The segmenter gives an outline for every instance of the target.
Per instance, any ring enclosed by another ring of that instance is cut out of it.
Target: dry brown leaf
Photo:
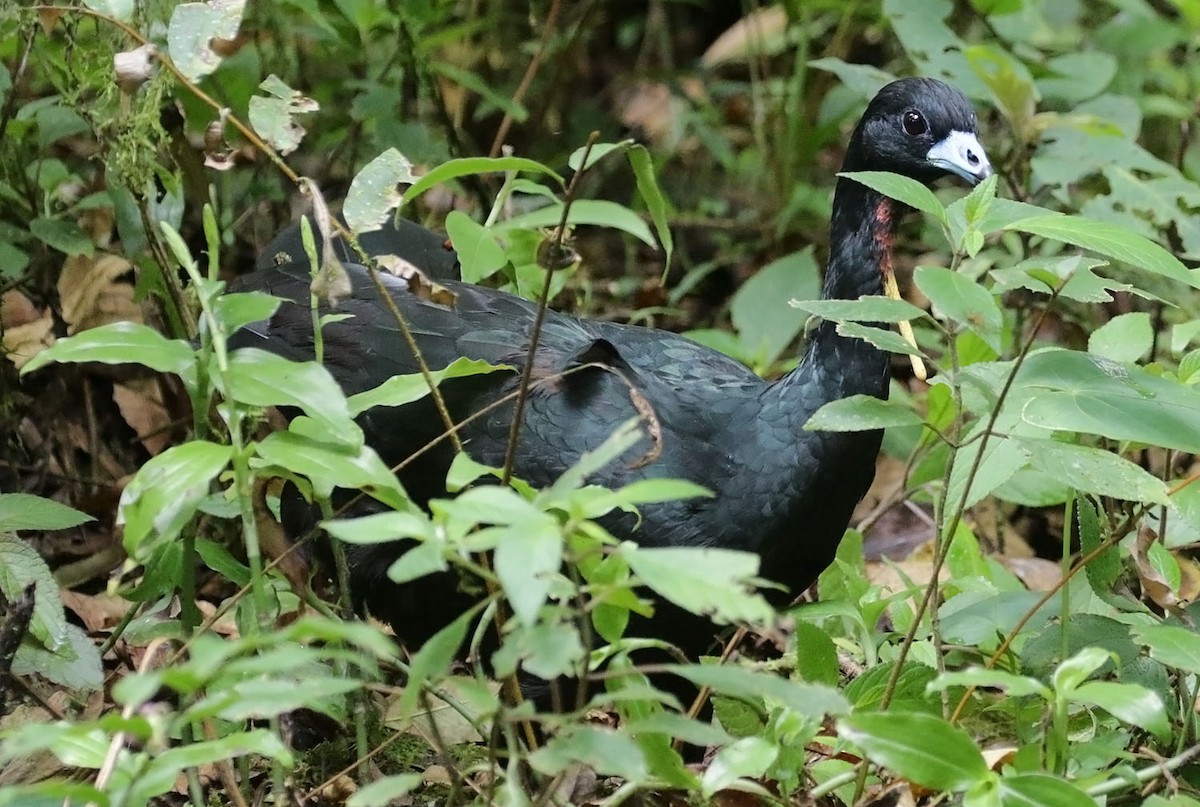
[[[743,61],[768,51],[763,45],[784,36],[788,23],[787,13],[782,5],[758,8],[742,18],[724,32],[710,45],[701,58],[701,65],[710,69],[726,62]]]
[[[1002,767],[1012,761],[1019,749],[1017,745],[997,745],[988,748],[982,749],[982,753],[989,770],[999,772]]]
[[[90,632],[97,632],[109,629],[118,624],[132,605],[123,599],[106,593],[102,594],[90,595],[64,589],[60,594],[64,605],[77,615],[83,623],[86,630]]]
[[[120,256],[109,254],[98,254],[92,257],[72,256],[65,261],[58,285],[63,317],[69,326],[69,333],[73,334],[95,327],[119,321],[143,322],[141,309],[134,300],[134,286],[121,278],[133,271],[132,263]]]
[[[149,453],[156,455],[170,445],[172,419],[163,400],[163,390],[157,378],[133,378],[121,383],[115,383],[113,387],[113,398],[119,409],[124,420],[134,431]]]
[[[1052,590],[1061,582],[1062,576],[1061,565],[1057,562],[1039,558],[1023,557],[995,556],[998,561],[1016,575],[1029,590],[1044,592]]]
[[[866,563],[866,575],[869,582],[874,585],[878,585],[890,593],[897,593],[907,590],[910,584],[923,587],[929,583],[933,575],[933,563],[931,558],[911,558],[903,561],[871,562]],[[939,581],[949,580],[949,571],[944,565],[939,574]]]
[[[1134,556],[1137,572],[1144,591],[1156,604],[1168,610],[1180,606],[1180,599],[1172,588],[1169,581],[1164,579],[1148,558],[1151,546],[1157,542],[1158,536],[1152,529],[1144,528],[1139,531],[1136,542]]]
[[[6,357],[19,370],[36,355],[56,341],[53,331],[54,324],[48,310],[42,318],[19,326],[4,329],[2,341],[0,345]]]

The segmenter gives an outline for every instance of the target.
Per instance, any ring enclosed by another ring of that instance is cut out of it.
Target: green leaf
[[[691,481],[680,479],[653,478],[634,481],[613,492],[613,499],[623,504],[635,505],[693,498],[711,498],[715,495],[707,489]]]
[[[1074,216],[1050,214],[1020,220],[1007,225],[1005,229],[1029,233],[1074,245],[1172,279],[1193,287],[1200,288],[1200,279],[1169,252],[1154,242],[1114,225]]]
[[[707,765],[701,779],[701,791],[705,798],[711,798],[716,793],[728,787],[741,778],[757,778],[763,775],[779,756],[779,746],[761,737],[744,737],[721,749]]]
[[[713,548],[673,547],[641,547],[628,542],[622,545],[621,552],[638,578],[662,597],[692,613],[707,616],[718,624],[742,623],[769,624],[775,617],[774,609],[759,595],[750,592],[750,585],[758,573],[759,557],[751,553]]]
[[[1134,627],[1131,632],[1135,641],[1149,648],[1150,657],[1169,667],[1176,668],[1194,674],[1200,674],[1200,634],[1191,629],[1175,625],[1154,624]]]
[[[1028,423],[1050,429],[1096,434],[1115,440],[1130,440],[1200,454],[1200,422],[1194,414],[1200,410],[1200,392],[1131,365],[1115,363],[1083,352],[1053,349],[1033,354],[1023,366],[1015,384],[1028,396],[1021,409],[1021,417]]]
[[[1123,362],[1136,362],[1153,348],[1154,334],[1148,312],[1134,312],[1119,315],[1092,332],[1088,341],[1088,351],[1092,353],[1114,361]]]
[[[1069,658],[1059,664],[1053,672],[1051,682],[1054,689],[1060,697],[1071,698],[1075,690],[1086,680],[1107,663],[1115,659],[1115,655],[1111,651],[1097,647],[1085,647]]]
[[[845,714],[851,706],[837,689],[819,684],[795,682],[773,673],[757,671],[731,664],[711,665],[686,665],[667,665],[664,672],[681,676],[697,686],[708,687],[716,692],[737,698],[767,698],[784,706],[807,718],[821,719],[829,715]]]
[[[648,770],[641,751],[635,742],[623,733],[597,726],[571,726],[551,739],[547,744],[529,756],[529,763],[537,771],[550,777],[562,772],[574,763],[585,762],[599,774],[609,776],[618,776],[630,782],[643,782],[648,776]]]
[[[1045,774],[1030,773],[999,777],[1000,807],[1096,807],[1096,802],[1081,790],[1065,780]]]
[[[92,516],[52,500],[29,494],[19,493],[0,493],[0,533],[22,530],[58,530],[70,528],[86,522],[95,520]]]
[[[895,80],[895,76],[876,67],[869,65],[849,63],[834,57],[826,57],[809,61],[808,66],[833,73],[843,85],[865,99],[871,98],[886,85]]]
[[[48,246],[65,254],[91,256],[94,251],[94,244],[78,225],[71,221],[55,218],[39,217],[30,221],[28,226],[33,235]]]
[[[383,777],[359,788],[346,802],[346,807],[388,807],[401,797],[405,796],[420,786],[422,781],[421,775],[417,773],[402,774]]]
[[[307,476],[321,495],[328,495],[334,487],[362,489],[375,498],[396,509],[406,509],[411,505],[407,495],[390,469],[369,446],[362,446],[356,449],[349,446],[325,442],[295,431],[301,418],[297,418],[292,425],[294,430],[272,433],[257,445],[258,458],[251,463],[257,467],[265,463]]]
[[[296,362],[257,348],[242,348],[230,353],[222,391],[226,397],[238,402],[255,406],[296,406],[325,427],[328,439],[355,448],[363,444],[362,430],[353,422],[347,401],[340,387],[326,368],[312,361]],[[212,378],[222,378],[214,368]]]
[[[282,154],[289,154],[298,147],[305,133],[304,128],[294,120],[296,115],[315,111],[320,107],[317,102],[292,89],[275,75],[271,73],[258,87],[268,94],[264,96],[257,95],[250,97],[247,111],[254,130]]]
[[[837,334],[844,336],[862,339],[882,350],[902,355],[924,355],[923,351],[909,343],[902,335],[894,331],[868,326],[853,322],[845,322],[837,324]]]
[[[641,217],[627,207],[607,200],[583,199],[572,202],[567,224],[572,225],[591,225],[611,228],[625,232],[639,239],[651,247],[657,247],[657,243],[649,227]],[[505,220],[495,225],[496,231],[556,227],[562,219],[562,203],[555,203]]]
[[[195,379],[195,358],[192,348],[182,340],[169,340],[147,326],[131,322],[117,322],[87,330],[77,335],[61,339],[32,358],[22,369],[22,374],[35,370],[51,362],[98,362],[108,364],[140,364],[158,372],[178,374],[186,383]]]
[[[236,40],[245,4],[243,0],[217,4],[195,3],[183,3],[174,7],[167,30],[167,51],[173,63],[188,80],[195,82],[213,72],[220,66],[221,58],[211,47],[213,40]]]
[[[1111,595],[1113,585],[1121,574],[1120,548],[1116,545],[1112,545],[1093,558],[1085,567],[1085,572],[1092,588],[1102,599]],[[1101,513],[1089,498],[1078,498],[1075,503],[1079,528],[1081,554],[1088,556],[1099,547],[1105,538],[1102,528]]]
[[[914,272],[914,281],[921,291],[933,304],[935,313],[969,329],[975,333],[997,353],[1001,350],[1000,340],[1003,317],[995,298],[991,293],[964,275],[942,267],[920,266]]]
[[[23,596],[24,589],[31,583],[35,585],[34,598],[34,611],[30,626],[30,635],[50,653],[58,653],[67,648],[69,643],[69,624],[66,619],[58,585],[47,564],[30,544],[16,536],[0,534],[0,591],[9,602],[14,601]],[[32,647],[34,643],[24,642],[21,648]]]
[[[1163,742],[1171,737],[1171,729],[1164,704],[1157,693],[1139,684],[1104,681],[1086,682],[1075,689],[1071,696],[1071,700],[1099,707],[1131,726],[1148,730]]]
[[[875,296],[863,296],[856,300],[811,300],[803,301],[791,300],[790,305],[824,319],[840,323],[851,322],[892,323],[923,318],[927,314],[921,309],[904,300],[898,300],[880,295]]]
[[[988,766],[971,736],[939,717],[925,713],[889,711],[856,713],[838,720],[839,733],[841,737],[859,746],[872,761],[917,784],[939,791],[959,792],[967,789],[986,778],[989,772]]]
[[[563,551],[563,537],[557,520],[547,514],[539,513],[540,517],[517,524],[503,536],[496,547],[494,560],[495,572],[518,620],[527,626],[533,626],[562,563]]]
[[[927,186],[912,178],[887,172],[866,171],[864,172],[841,172],[838,176],[850,179],[933,217],[944,226],[948,226],[948,218],[945,209],[937,198]]]
[[[730,309],[731,318],[747,353],[763,365],[768,366],[777,360],[787,346],[797,337],[807,318],[808,313],[788,304],[788,300],[815,297],[820,293],[820,274],[810,247],[782,257],[759,269],[735,294]]]
[[[469,175],[502,172],[528,172],[548,175],[562,182],[562,178],[558,174],[539,162],[525,158],[511,157],[490,158],[484,157],[454,159],[445,162],[418,178],[404,194],[400,204],[405,204],[435,186],[459,177]]]
[[[377,229],[386,219],[392,210],[402,204],[405,198],[399,192],[397,186],[415,182],[411,162],[397,149],[389,148],[371,161],[354,176],[341,212],[351,232],[359,233]]]
[[[422,399],[431,393],[424,377],[419,373],[394,376],[373,389],[350,396],[348,403],[350,415],[356,416],[375,406],[402,406]],[[493,365],[485,361],[459,357],[443,369],[430,371],[436,386],[445,380],[502,371],[516,371],[511,365]]]
[[[118,521],[124,523],[124,545],[132,558],[143,559],[147,550],[145,543],[152,534],[161,541],[173,540],[191,517],[199,504],[207,496],[212,480],[225,469],[231,458],[231,447],[205,441],[196,440],[170,448],[146,462],[122,493],[118,511]]]
[[[268,320],[275,312],[283,300],[260,292],[233,292],[219,295],[215,302],[215,317],[225,329],[225,333],[230,334],[249,324]]]
[[[462,281],[476,283],[490,276],[507,264],[506,254],[491,231],[463,212],[455,210],[448,214],[445,221],[446,231],[460,260]]]
[[[669,226],[668,215],[669,211],[667,202],[658,183],[650,153],[644,146],[638,144],[630,147],[627,152],[627,156],[635,175],[638,191],[646,205],[660,242],[664,251],[664,271],[670,267],[673,250],[673,237]]]
[[[1123,457],[1099,448],[1050,440],[1011,437],[1013,441],[1027,454],[1033,466],[1078,491],[1132,501],[1168,504],[1169,492],[1164,482]]]
[[[960,671],[947,672],[939,675],[928,686],[929,692],[939,692],[954,687],[976,687],[994,689],[999,689],[1008,697],[1021,697],[1036,695],[1048,702],[1053,699],[1053,692],[1045,684],[1034,678],[1000,670],[975,667]]]
[[[908,405],[897,401],[881,400],[869,395],[855,395],[823,405],[804,425],[805,430],[832,431],[864,431],[892,427],[917,426],[925,422]]]
[[[467,630],[479,608],[474,607],[461,615],[426,641],[412,657],[409,666],[408,685],[396,709],[399,714],[411,714],[423,687],[432,686],[449,674],[452,662],[465,641]]]

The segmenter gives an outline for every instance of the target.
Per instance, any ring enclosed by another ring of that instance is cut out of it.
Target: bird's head
[[[960,91],[938,80],[927,78],[904,78],[886,85],[871,101],[852,137],[846,159],[845,170],[869,170],[899,173],[927,183],[948,175],[958,176],[973,185],[993,174],[990,162],[978,139],[977,119],[973,107]]]

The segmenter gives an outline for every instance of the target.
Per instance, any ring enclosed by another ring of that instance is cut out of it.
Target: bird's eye
[[[902,121],[902,125],[905,132],[911,136],[918,136],[928,132],[928,125],[926,120],[922,114],[915,110],[908,110],[903,114]]]

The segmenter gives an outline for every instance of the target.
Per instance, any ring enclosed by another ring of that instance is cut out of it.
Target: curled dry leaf
[[[11,290],[0,296],[0,346],[5,356],[18,370],[42,350],[55,342],[53,319],[48,308],[37,308],[22,292]]]
[[[234,166],[233,151],[225,137],[226,123],[229,112],[229,108],[222,108],[217,118],[210,122],[205,129],[203,140],[205,157],[205,166],[218,171],[225,171]]]
[[[1139,532],[1136,540],[1134,556],[1137,572],[1144,592],[1160,607],[1171,609],[1178,607],[1181,601],[1171,582],[1164,575],[1161,561],[1173,557],[1158,541],[1156,532],[1148,528],[1142,528]],[[1155,555],[1159,556],[1156,563]]]
[[[771,44],[777,42],[785,35],[788,24],[787,12],[782,4],[757,8],[726,30],[713,42],[701,57],[701,65],[706,68],[712,68],[727,62],[740,62],[771,52]]]
[[[69,257],[64,263],[58,284],[63,319],[69,324],[68,332],[74,334],[92,328],[119,321],[143,322],[141,309],[135,301],[133,284],[125,280],[126,276],[132,277],[133,267],[129,261],[117,255],[98,253],[90,257],[80,255]]]
[[[455,308],[457,297],[453,291],[431,280],[413,264],[395,255],[374,256],[379,267],[390,273],[407,281],[409,292],[419,298],[449,308]]]
[[[157,455],[171,444],[171,427],[172,419],[164,401],[163,391],[159,380],[155,378],[133,378],[121,383],[114,384],[113,397],[125,421],[135,432],[138,438],[150,454]]]

